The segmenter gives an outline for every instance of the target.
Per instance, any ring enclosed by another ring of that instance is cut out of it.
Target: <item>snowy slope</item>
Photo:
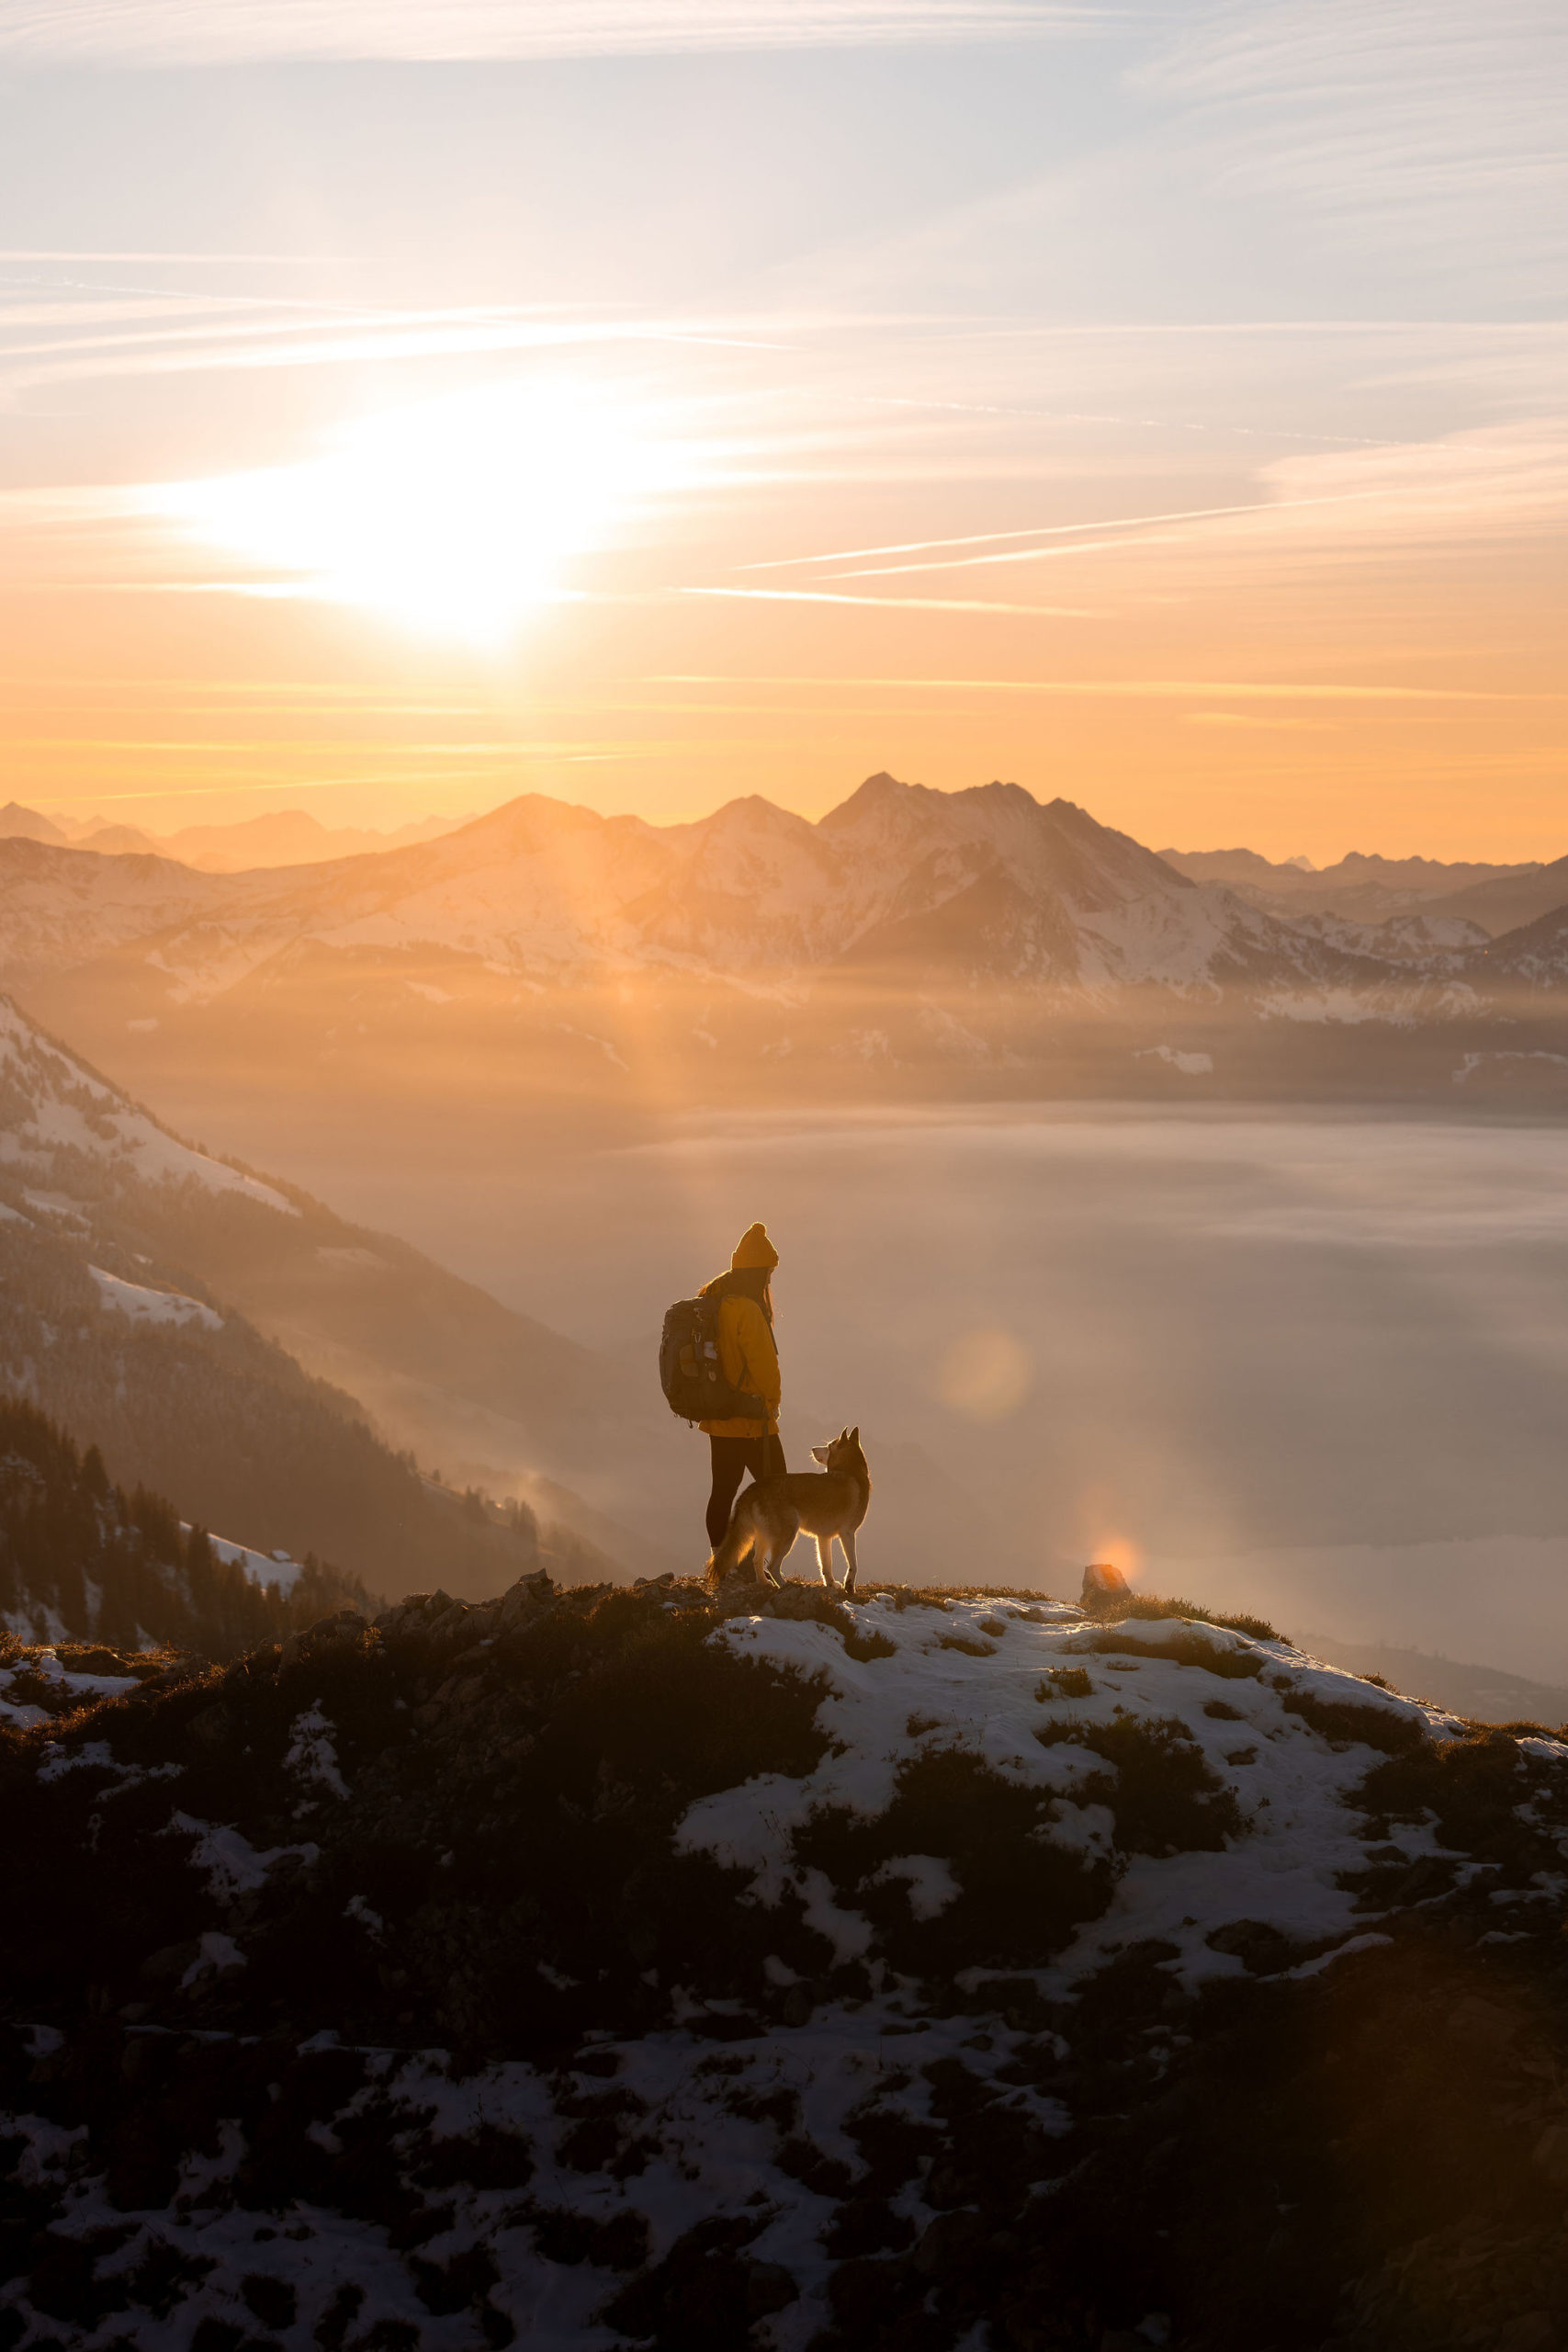
[[[21,1177],[49,1174],[59,1154],[69,1163],[92,1167],[101,1181],[164,1185],[192,1182],[209,1193],[233,1193],[292,1217],[299,1213],[277,1190],[179,1141],[141,1107],[26,1019],[13,1001],[0,996],[0,1170]]]
[[[682,1842],[751,1873],[763,1900],[777,1902],[784,1885],[780,1840],[824,1806],[878,1815],[893,1804],[901,1770],[937,1742],[957,1744],[1007,1781],[1051,1796],[1039,1836],[1076,1852],[1116,1860],[1120,1872],[1111,1906],[1042,1970],[1040,1989],[1060,1995],[1130,1941],[1156,1937],[1175,1947],[1164,1966],[1189,1990],[1207,1977],[1244,1974],[1243,1962],[1207,1941],[1217,1924],[1259,1921],[1286,1941],[1325,1951],[1359,1929],[1352,1897],[1337,1882],[1362,1860],[1348,1797],[1368,1769],[1365,1747],[1335,1751],[1285,1700],[1358,1704],[1439,1740],[1459,1733],[1451,1718],[1277,1644],[1184,1620],[1136,1622],[1112,1635],[1075,1610],[953,1601],[942,1614],[900,1609],[885,1598],[860,1611],[862,1630],[893,1645],[893,1657],[858,1665],[824,1625],[733,1620],[723,1636],[746,1654],[830,1679],[821,1720],[833,1744],[818,1770],[799,1781],[752,1781],[696,1806],[682,1826]],[[1247,1826],[1214,1849],[1156,1857],[1117,1853],[1115,1816],[1101,1803],[1104,1760],[1074,1736],[1043,1747],[1040,1734],[1064,1728],[1134,1731],[1151,1724],[1177,1724]],[[844,1959],[863,1956],[874,1940],[867,1920],[836,1905],[829,1889],[795,1881],[811,1917]],[[1076,1701],[1054,1696],[1043,1716],[1040,1686],[1053,1672],[1077,1665],[1092,1687]],[[940,1909],[960,1891],[950,1876],[933,1901]],[[1224,1682],[1228,1713],[1205,1713]],[[1408,1853],[1435,1850],[1419,1837]]]
[[[11,984],[155,935],[173,925],[186,923],[218,903],[222,886],[175,860],[151,856],[114,857],[21,838],[0,839],[0,930],[5,974]]]
[[[595,1433],[585,1393],[606,1413],[614,1374],[581,1350],[503,1308],[399,1243],[343,1224],[317,1204],[180,1140],[136,1102],[0,996],[0,1394],[26,1396],[104,1455],[114,1478],[179,1497],[186,1511],[265,1550],[282,1544],[296,1560],[311,1549],[385,1592],[432,1575],[464,1575],[476,1589],[499,1589],[538,1548],[531,1514],[463,1513],[460,1497],[423,1481],[405,1454],[371,1432],[350,1388],[359,1377],[418,1380],[434,1412],[445,1356],[459,1362],[517,1417],[516,1440],[550,1471],[565,1464],[534,1435],[540,1424],[568,1423],[584,1443]],[[581,1508],[570,1488],[551,1496],[551,1516]]]
[[[98,1287],[101,1305],[136,1322],[157,1326],[183,1326],[194,1324],[209,1331],[220,1330],[223,1318],[212,1308],[181,1292],[134,1283],[89,1264],[87,1271]]]
[[[53,1841],[63,1924],[10,1956],[14,2012],[28,2022],[11,2075],[19,2184],[65,2254],[0,2290],[0,2301],[105,2346],[155,2305],[172,2345],[242,2341],[258,2320],[275,2343],[581,2347],[1028,2346],[1404,2345],[1378,2300],[1429,2215],[1423,2166],[1446,2162],[1448,2233],[1468,2230],[1453,2154],[1469,2149],[1517,2229],[1551,2206],[1551,2089],[1506,2063],[1551,1983],[1568,1867],[1568,1747],[1530,1730],[1489,1734],[1321,1664],[1287,1642],[1176,1615],[1113,1621],[1059,1603],[880,1596],[850,1615],[805,1588],[708,1600],[690,1586],[559,1596],[538,1579],[476,1611],[435,1594],[367,1625],[348,1614],[199,1685],[169,1684],[30,1731],[6,1836]],[[1492,2341],[1545,2343],[1513,2328],[1553,2286],[1534,2255],[1495,2288]],[[1443,2087],[1444,2131],[1416,2132],[1429,2021]],[[85,1902],[109,1923],[88,1963],[64,1939]],[[1403,2198],[1386,2213],[1361,2183],[1397,2160]],[[120,1906],[120,1890],[156,1868],[162,1910]]]

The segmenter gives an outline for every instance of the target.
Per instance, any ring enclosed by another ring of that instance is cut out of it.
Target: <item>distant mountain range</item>
[[[1419,914],[1438,930],[1454,923],[1472,926],[1490,937],[1524,925],[1568,902],[1568,856],[1548,864],[1495,865],[1438,862],[1419,857],[1393,860],[1354,852],[1329,867],[1314,869],[1294,861],[1274,865],[1248,849],[1190,853],[1167,849],[1159,853],[1164,861],[1197,883],[1224,882],[1258,905],[1292,917],[1304,913],[1332,914],[1367,926],[1387,926],[1392,919]]]
[[[430,817],[385,831],[366,828],[327,828],[307,810],[272,811],[226,824],[187,827],[161,837],[126,824],[54,819],[13,801],[0,808],[0,839],[28,839],[57,846],[76,846],[99,854],[162,854],[206,870],[230,872],[270,865],[316,863],[436,838],[466,820]]]
[[[373,1067],[440,1088],[458,1065],[479,1084],[631,1099],[882,1091],[1312,1094],[1561,1090],[1568,1065],[1568,956],[1551,921],[1568,902],[1568,862],[1516,870],[1354,857],[1325,876],[1235,853],[1156,854],[1061,798],[1043,806],[1013,784],[945,794],[877,775],[816,824],[750,797],[691,824],[663,828],[529,795],[435,840],[314,865],[213,875],[164,856],[103,856],[17,835],[0,842],[0,978],[46,1019],[122,1069],[232,1067],[331,1072],[354,1085]],[[1179,870],[1220,859],[1230,879]]]

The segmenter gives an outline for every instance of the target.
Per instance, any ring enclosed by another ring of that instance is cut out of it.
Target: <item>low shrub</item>
[[[1229,1613],[1213,1611],[1184,1599],[1141,1593],[1107,1596],[1085,1604],[1085,1615],[1108,1619],[1188,1619],[1209,1623],[1260,1640],[1276,1641],[1283,1638],[1268,1621],[1244,1612]]]
[[[1043,1747],[1071,1744],[1093,1752],[1114,1769],[1115,1781],[1098,1781],[1080,1793],[1084,1798],[1105,1804],[1114,1815],[1116,1842],[1124,1851],[1161,1856],[1176,1851],[1220,1851],[1228,1836],[1239,1835],[1246,1825],[1234,1794],[1216,1778],[1179,1717],[1147,1720],[1121,1714],[1108,1724],[1094,1724],[1073,1719],[1043,1725],[1034,1735]]]
[[[1199,1668],[1223,1679],[1258,1679],[1263,1662],[1255,1653],[1222,1648],[1190,1633],[1164,1641],[1145,1640],[1114,1627],[1095,1636],[1085,1646],[1091,1655],[1159,1658]]]
[[[874,1922],[882,1948],[897,1968],[921,1975],[944,1974],[960,1966],[1038,1966],[1064,1945],[1082,1920],[1099,1916],[1111,1897],[1110,1870],[1042,1837],[1053,1815],[1053,1794],[1004,1779],[968,1750],[930,1748],[901,1765],[893,1804],[871,1818],[840,1807],[821,1807],[795,1836],[792,1848],[797,1863],[823,1871],[838,1891]],[[905,1883],[868,1883],[885,1862],[914,1854],[947,1860],[960,1892],[934,1918],[916,1918]]]
[[[1392,1756],[1409,1753],[1427,1744],[1420,1720],[1386,1709],[1348,1701],[1325,1701],[1311,1693],[1285,1689],[1280,1692],[1283,1710],[1296,1715],[1337,1749],[1358,1742]]]

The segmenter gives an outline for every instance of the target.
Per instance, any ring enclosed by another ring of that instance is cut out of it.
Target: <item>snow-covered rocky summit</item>
[[[1364,1861],[1360,1815],[1347,1801],[1366,1776],[1367,1750],[1463,1736],[1463,1726],[1444,1713],[1309,1659],[1285,1643],[1182,1618],[1087,1625],[1078,1608],[953,1600],[935,1613],[880,1595],[858,1612],[862,1638],[891,1645],[891,1658],[857,1662],[823,1623],[733,1620],[724,1637],[745,1654],[829,1679],[818,1719],[831,1744],[820,1765],[802,1780],[754,1780],[696,1804],[682,1825],[681,1842],[752,1873],[762,1900],[773,1902],[792,1884],[840,1959],[863,1957],[876,1940],[873,1924],[821,1871],[791,1869],[789,1848],[827,1814],[881,1819],[898,1807],[903,1782],[938,1751],[957,1755],[1041,1801],[1030,1839],[1106,1878],[1107,1901],[1036,1962],[1038,1989],[1058,1996],[1134,1942],[1154,1938],[1171,1946],[1159,1966],[1180,1987],[1242,1973],[1249,1962],[1321,1966],[1342,1940],[1368,1933],[1354,1877]],[[963,1894],[951,1858],[917,1854],[887,1857],[860,1883],[879,1889],[904,1879],[915,1918],[934,1920]],[[1123,1766],[1154,1783],[1151,1816],[1131,1819]],[[1401,1842],[1410,1865],[1440,1850],[1428,1829]],[[1353,1736],[1327,1739],[1348,1705]]]
[[[1113,1616],[1022,1596],[881,1591],[853,1610],[805,1586],[772,1597],[671,1583],[558,1593],[539,1577],[478,1608],[434,1593],[367,1623],[348,1611],[218,1674],[162,1677],[0,1739],[10,1882],[50,1855],[49,1897],[6,1928],[12,2157],[31,2236],[0,2306],[74,2347],[157,2338],[173,2346],[470,2346],[1020,2352],[1549,2345],[1568,2305],[1561,2209],[1568,1746],[1536,1727],[1480,1728],[1321,1664],[1261,1626],[1215,1625],[1180,1605]]]
[[[27,982],[99,964],[165,1008],[205,1003],[281,978],[302,953],[368,967],[437,953],[536,983],[665,975],[795,991],[847,962],[859,977],[934,967],[938,976],[1042,987],[1096,1000],[1109,990],[1152,986],[1180,992],[1289,983],[1405,985],[1413,958],[1404,944],[1381,960],[1364,938],[1344,944],[1255,905],[1223,883],[1198,883],[1064,797],[1043,805],[1020,786],[998,782],[949,794],[879,775],[815,823],[750,795],[695,822],[660,827],[529,794],[436,841],[312,866],[200,876],[156,859],[107,857],[27,842],[0,842],[0,979]]]
[[[271,1068],[284,1091],[389,1068],[435,1093],[463,1067],[474,1085],[657,1101],[917,1090],[1289,1095],[1382,1088],[1451,1102],[1456,1070],[1474,1093],[1556,1097],[1564,1043],[1562,956],[1546,937],[1499,936],[1445,899],[1375,923],[1191,876],[1063,797],[1043,803],[1014,783],[941,792],[881,774],[814,822],[750,794],[694,822],[663,826],[527,794],[437,839],[310,865],[196,876],[165,888],[163,861],[0,839],[0,983],[116,1069],[199,1074]],[[1507,1065],[1465,1059],[1506,1048]]]

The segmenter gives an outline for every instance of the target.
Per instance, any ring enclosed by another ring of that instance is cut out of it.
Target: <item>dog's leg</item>
[[[846,1570],[842,1589],[847,1596],[855,1594],[857,1566],[854,1531],[846,1530],[840,1533],[840,1540],[845,1555]]]
[[[777,1589],[782,1589],[782,1566],[800,1533],[799,1515],[786,1508],[766,1529],[767,1557],[766,1566],[768,1580]]]
[[[830,1590],[836,1589],[832,1570],[832,1535],[817,1534],[816,1541],[821,1583]]]
[[[781,1580],[777,1573],[778,1565],[787,1546],[781,1540],[780,1532],[769,1523],[759,1527],[757,1546],[753,1555],[754,1572],[758,1582],[775,1589],[780,1588]]]

